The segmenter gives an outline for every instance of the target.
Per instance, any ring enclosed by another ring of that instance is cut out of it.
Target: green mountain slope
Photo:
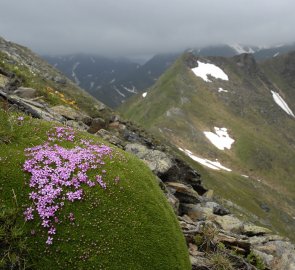
[[[136,96],[119,108],[126,118],[136,121],[167,139],[174,145],[184,150],[188,150],[195,156],[212,161],[216,159],[224,166],[233,171],[203,169],[204,181],[211,188],[217,191],[219,195],[232,201],[245,209],[252,218],[294,238],[292,233],[295,225],[294,218],[295,195],[294,176],[295,150],[294,146],[295,118],[289,115],[275,102],[271,91],[278,93],[285,99],[291,110],[295,111],[292,101],[292,85],[285,89],[286,80],[282,77],[280,85],[278,79],[272,80],[271,72],[276,73],[275,69],[266,70],[267,64],[260,67],[250,55],[244,54],[230,58],[213,57],[209,58],[198,58],[190,54],[185,54],[167,71],[147,93],[146,97]],[[214,127],[227,128],[228,135],[235,140],[230,149],[220,150],[205,136],[204,132],[215,132]],[[198,66],[198,61],[204,64],[211,63],[218,67],[228,75],[229,81],[207,76],[208,82],[195,75],[191,69]],[[274,60],[279,61],[279,57]]]
[[[123,269],[190,269],[187,248],[176,217],[159,187],[154,175],[141,161],[123,151],[113,148],[112,160],[106,156],[102,165],[89,171],[88,176],[93,178],[97,174],[105,174],[103,180],[107,186],[106,190],[98,186],[90,187],[83,183],[82,187],[84,194],[82,200],[69,201],[65,199],[64,206],[57,214],[59,221],[51,221],[56,230],[52,245],[46,243],[48,235],[46,227],[42,227],[41,220],[34,211],[34,220],[25,222],[23,213],[27,207],[34,206],[28,194],[35,189],[30,188],[29,183],[31,175],[23,170],[23,164],[28,158],[26,148],[40,145],[47,141],[48,131],[52,134],[52,129],[56,124],[33,119],[27,116],[0,110],[0,229],[1,235],[0,256],[1,270],[8,263],[17,267],[18,264],[37,269]],[[73,142],[59,139],[56,143],[63,149],[72,149],[76,146],[81,145],[80,140],[91,140],[95,144],[101,145],[103,142],[97,137],[81,132],[75,132],[75,138]],[[72,212],[74,221],[70,219]]]

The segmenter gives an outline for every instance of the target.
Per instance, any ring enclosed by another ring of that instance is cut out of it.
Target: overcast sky
[[[80,52],[104,55],[128,56],[147,55],[157,53],[178,51],[193,47],[212,44],[229,43],[238,43],[260,45],[280,44],[295,41],[295,14],[295,0],[289,0],[151,0],[13,0],[0,0],[0,36],[10,40],[24,45],[41,54],[60,54]]]

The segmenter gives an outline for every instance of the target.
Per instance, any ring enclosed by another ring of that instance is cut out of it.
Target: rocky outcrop
[[[149,149],[145,146],[137,143],[132,143],[134,144],[128,144],[125,146],[125,150],[130,153],[132,153],[138,157],[138,158],[143,160],[148,166],[156,175],[160,175],[168,171],[173,165],[172,161],[167,154],[158,150],[153,150]]]
[[[54,106],[49,109],[56,114],[63,116],[65,119],[70,120],[81,121],[86,115],[68,106],[61,105],[55,106]]]

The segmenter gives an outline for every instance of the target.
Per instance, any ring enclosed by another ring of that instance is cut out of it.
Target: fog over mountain
[[[291,0],[263,0],[259,1],[251,0],[212,0],[208,1],[186,0],[163,0],[159,1],[127,0],[120,1],[82,0],[69,1],[61,0],[43,1],[31,0],[23,1],[12,0],[2,1],[0,12],[0,35],[29,47],[41,54],[60,54],[81,52],[98,54],[108,56],[122,56],[137,57],[143,55],[152,55],[156,53],[181,51],[187,48],[212,44],[229,43],[238,43],[258,45],[270,45],[295,41],[293,28],[295,21],[294,12],[295,2]]]

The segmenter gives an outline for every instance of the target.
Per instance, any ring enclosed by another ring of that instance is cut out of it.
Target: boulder
[[[212,210],[212,209],[204,207],[201,207],[201,205],[191,204],[181,204],[180,209],[180,214],[183,215],[187,215],[194,221],[200,221],[205,220],[212,216],[213,215]]]
[[[287,241],[272,241],[270,242],[264,243],[263,245],[259,245],[254,247],[255,252],[262,257],[262,258],[267,266],[271,269],[280,269],[295,270],[295,252],[294,245]]]
[[[230,215],[227,215],[223,216],[215,216],[214,220],[216,224],[220,226],[221,229],[228,232],[238,233],[242,232],[243,228],[244,225],[242,221],[235,217]]]
[[[198,256],[194,256],[190,255],[190,261],[192,265],[192,270],[207,270],[212,268],[213,264],[210,260],[204,257]]]
[[[122,148],[124,147],[125,143],[117,137],[113,135],[113,134],[108,131],[104,129],[100,129],[99,131],[94,134],[100,137],[106,141],[107,141],[112,144],[116,145],[117,147]]]
[[[213,208],[213,212],[214,214],[222,216],[230,214],[230,211],[222,206],[221,205],[217,205]]]
[[[161,175],[169,170],[173,165],[172,160],[163,152],[162,151],[149,149],[145,146],[137,143],[132,143],[134,144],[127,144],[124,149],[128,152],[132,153],[144,161],[153,172],[157,175]]]
[[[59,76],[56,76],[52,78],[53,81],[60,84],[65,85],[66,83],[66,79]]]
[[[100,118],[94,118],[93,120],[92,118],[91,124],[88,130],[87,131],[92,134],[94,134],[101,129],[106,127],[106,123],[104,119]]]
[[[244,250],[242,253],[246,254],[250,252],[250,249],[251,245],[248,239],[242,239],[239,237],[235,237],[227,235],[222,233],[217,233],[219,234],[215,236],[215,239],[219,242],[223,243],[226,247],[230,247],[232,249],[237,250],[237,248]]]
[[[78,130],[85,131],[88,129],[88,126],[86,125],[81,121],[68,120],[67,122],[66,120],[66,125]]]
[[[1,74],[0,75],[0,88],[4,88],[9,81],[9,78]]]
[[[248,236],[258,236],[267,234],[271,234],[272,232],[272,231],[266,228],[258,226],[251,224],[244,224],[243,231],[242,229],[242,234],[244,234]]]
[[[62,116],[69,120],[76,120],[81,121],[85,116],[85,115],[78,111],[70,107],[62,105],[57,105],[59,106],[54,106],[50,108],[53,112]]]
[[[144,159],[149,151],[152,151],[150,150],[145,146],[140,144],[127,144],[125,147],[125,149],[126,151],[135,155],[140,159]]]
[[[201,202],[201,198],[196,191],[192,188],[188,186],[181,183],[175,182],[166,182],[167,188],[179,199],[180,203],[194,204],[199,203]]]
[[[255,249],[253,249],[253,253],[257,256],[258,256],[262,259],[263,263],[269,267],[270,266],[271,266],[274,259],[274,257],[273,256],[260,251]]]
[[[18,89],[13,92],[13,94],[25,99],[32,99],[36,97],[37,93],[38,92],[34,89],[33,88],[19,87]]]
[[[62,122],[65,120],[62,116],[51,111],[43,105],[39,103],[29,100],[21,98],[15,95],[10,95],[0,90],[0,97],[4,98],[6,100],[10,103],[16,106],[19,110],[31,115],[34,117],[42,119],[49,121],[57,121]]]

